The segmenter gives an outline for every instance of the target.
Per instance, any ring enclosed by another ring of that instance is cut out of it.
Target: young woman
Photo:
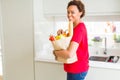
[[[83,3],[79,0],[72,0],[74,1],[70,1],[68,4],[67,9],[67,14],[68,20],[73,22],[74,27],[73,28],[73,35],[69,46],[66,50],[62,50],[54,51],[54,55],[57,56],[58,56],[68,59],[66,58],[70,58],[72,55],[70,54],[75,53],[76,53],[78,60],[76,62],[69,64],[64,63],[64,69],[67,73],[67,80],[84,80],[88,71],[89,67],[89,60],[88,60],[89,58],[88,45],[87,32],[86,27],[84,23],[81,19],[85,14],[85,8]],[[62,33],[60,32],[58,31],[58,33]]]

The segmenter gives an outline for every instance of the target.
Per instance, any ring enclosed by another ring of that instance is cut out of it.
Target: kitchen
[[[47,37],[45,37],[46,34],[46,36],[50,36],[47,34],[51,34],[51,32],[53,32],[52,35],[56,33],[53,33],[58,30],[56,29],[61,28],[65,25],[66,26],[67,19],[66,18],[66,7],[63,7],[66,5],[68,1],[65,1],[64,4],[61,0],[58,5],[57,2],[58,1],[53,0],[53,2],[55,2],[57,6],[55,7],[55,5],[51,3],[51,6],[50,3],[48,0],[43,0],[45,1],[41,2],[41,6],[39,0],[38,2],[36,1],[37,4],[35,4],[35,14],[39,14],[42,13],[42,7],[43,9],[43,14],[35,16],[36,23],[35,24],[36,27],[35,28],[36,36],[41,36],[41,38],[39,37],[34,37],[38,39],[34,39],[37,40],[36,43],[40,43],[35,45],[36,53],[36,58],[38,69],[39,67],[43,68],[40,65],[42,61],[42,66],[43,65],[45,65],[43,62],[49,62],[54,63],[53,57],[50,51],[52,50],[50,45],[46,43],[50,43],[47,39],[49,38]],[[108,2],[113,5],[107,6],[104,3],[101,7],[102,2],[104,2],[105,1],[100,1],[99,4],[96,5],[94,6],[92,2],[96,3],[99,1],[91,0],[93,1],[86,1],[86,8],[88,9],[88,15],[86,12],[86,18],[84,18],[84,21],[89,22],[91,26],[90,27],[91,27],[89,31],[87,31],[91,34],[92,33],[95,35],[99,35],[99,33],[102,34],[102,38],[106,34],[108,35],[112,33],[106,33],[105,32],[104,27],[101,26],[105,26],[105,22],[107,25],[107,21],[110,21],[115,23],[115,26],[119,26],[120,25],[119,21],[119,16],[117,8],[115,8],[116,7],[114,4],[116,4],[120,2],[118,1],[117,3],[111,0],[108,1],[107,3],[107,0],[106,1],[107,4]],[[120,64],[118,62],[118,64],[102,62],[90,61],[91,67],[87,78],[91,80],[106,80],[107,79],[109,80],[118,79],[120,78],[119,76],[117,77],[116,71],[120,70],[119,69]],[[112,50],[108,48],[107,55],[104,55],[104,38],[103,40],[103,44],[102,48],[99,48],[100,51],[98,51],[97,52],[100,52],[96,54],[96,52],[97,51],[92,51],[89,53],[93,53],[89,55],[92,55],[101,56],[104,58],[103,56],[110,56],[110,54],[113,56],[111,53],[116,53],[116,52],[113,51],[117,51],[117,53],[118,57],[119,55],[119,50]],[[44,32],[43,30],[47,28],[48,29],[50,30],[45,33]],[[37,23],[39,19],[37,18],[41,17],[40,21],[42,21],[42,23]],[[105,74],[111,75],[112,77],[105,76]],[[59,76],[55,75],[54,79],[58,79],[56,78]],[[96,22],[96,24],[91,24],[92,22]],[[108,45],[110,42],[108,43],[107,41],[107,45],[113,47],[111,46],[113,45]],[[47,80],[45,77],[42,77],[42,79],[46,79]],[[60,80],[64,79],[65,78],[60,78]],[[40,9],[38,10],[37,8],[41,8],[41,11]],[[45,34],[43,37],[42,33],[43,33]],[[111,34],[111,37],[107,37],[110,39],[112,36]],[[50,49],[49,51],[48,49],[48,45]],[[40,70],[39,71],[38,76],[40,72],[42,74]],[[101,77],[101,76],[104,76],[104,79]],[[52,76],[51,74],[49,77],[51,80],[50,76]],[[57,7],[62,7],[60,8],[56,8]],[[119,27],[116,28],[119,30]],[[60,5],[64,5],[64,6],[60,6]],[[40,25],[42,25],[41,27],[40,29]],[[93,50],[95,49],[91,49],[89,50]],[[106,73],[104,74],[102,75],[102,73]],[[43,38],[44,40],[40,39]],[[93,43],[91,42],[90,42],[91,44]],[[115,76],[112,75],[116,74],[115,75]],[[40,79],[39,76],[38,79]],[[88,5],[87,2],[89,3]],[[91,25],[96,25],[94,26]],[[92,48],[94,47],[89,47]],[[60,70],[59,72],[61,73]],[[117,22],[118,20],[118,24]],[[97,23],[98,21],[98,25]],[[97,29],[96,27],[97,25]],[[45,45],[44,43],[45,41]],[[47,52],[46,50],[47,48]],[[95,7],[96,6],[96,9]],[[100,25],[101,24],[103,25]],[[119,25],[116,25],[117,24]],[[99,31],[100,30],[102,31]],[[42,46],[39,46],[40,45]],[[47,68],[48,70],[48,67]],[[94,73],[95,72],[97,73]]]
[[[33,23],[32,9],[32,4],[33,4],[32,0],[25,0],[17,1],[13,0],[14,2],[7,3],[7,2],[8,1],[4,0],[2,4],[3,8],[3,26],[4,26],[3,30],[5,39],[4,44],[4,54],[3,54],[5,61],[4,59],[5,64],[3,64],[5,68],[3,70],[3,75],[5,80],[55,80],[65,80],[66,75],[63,70],[63,66],[60,64],[53,61],[53,56],[51,55],[47,57],[47,59],[42,56],[43,59],[39,58],[39,52],[38,54],[34,53],[34,46],[40,47],[38,48],[40,49],[35,48],[35,52],[36,51],[42,50],[42,46],[36,45],[34,45],[34,38],[36,42],[40,40],[44,43],[46,42],[50,43],[47,39],[46,35],[50,34],[55,31],[54,25],[58,25],[53,21],[61,21],[65,20],[66,22],[65,14],[66,8],[65,6],[69,0],[64,1],[66,2],[61,1],[60,0],[58,5],[58,1],[55,0],[51,1],[56,3],[55,5],[48,0],[34,0],[34,21]],[[118,21],[118,25],[119,24],[120,18],[119,19],[120,15],[119,5],[120,1],[118,0],[104,0],[104,3],[108,4],[106,3],[115,4],[109,8],[107,5],[105,8],[102,8],[106,5],[103,4],[103,6],[99,6],[99,4],[97,8],[94,7],[98,5],[93,5],[95,0],[90,0],[87,5],[89,6],[85,8],[87,8],[90,6],[93,8],[88,11],[91,11],[87,15],[89,16],[84,19],[86,21],[100,21],[102,22],[109,21],[113,22]],[[107,63],[105,64],[101,62],[97,63],[98,62],[94,62],[90,68],[90,70],[86,79],[87,80],[107,80],[120,79],[119,75],[120,73],[119,64],[115,63]],[[96,54],[96,52],[93,54],[97,55],[102,55],[102,53],[98,51],[98,53]],[[55,6],[56,5],[62,8],[56,9],[54,11]],[[39,35],[35,35],[34,37],[34,31],[32,31],[35,30],[35,34],[41,34]],[[45,32],[42,30],[45,30],[47,29],[50,30]],[[20,22],[15,20],[19,19],[21,23],[18,23]],[[46,50],[46,47],[43,47],[44,51]],[[46,36],[43,36],[42,33],[43,32]],[[109,67],[100,66],[102,65],[108,66]],[[8,66],[12,66],[10,68],[6,67]],[[45,6],[49,4],[51,6]],[[116,8],[115,6],[116,4],[118,6]],[[107,7],[109,9],[107,10],[105,9]],[[14,45],[11,48],[10,45]],[[27,75],[23,75],[24,72]],[[50,4],[50,3],[53,5],[52,7]],[[34,29],[33,29],[33,25],[34,23]],[[11,35],[12,39],[9,37]],[[51,72],[55,72],[53,73],[51,75]],[[65,5],[63,6],[59,6],[60,5]],[[119,56],[119,53],[116,54]],[[113,65],[111,68],[111,64]],[[16,69],[16,67],[18,68],[20,69]],[[53,7],[52,8],[52,9],[49,8]],[[19,9],[20,11],[17,10]],[[27,35],[26,33],[27,30]],[[43,39],[40,38],[42,37]],[[49,45],[44,45],[47,46]],[[40,54],[43,55],[45,54]],[[113,7],[114,6],[114,10]]]

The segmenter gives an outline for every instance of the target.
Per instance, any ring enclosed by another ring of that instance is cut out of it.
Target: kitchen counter
[[[106,62],[94,61],[89,61],[90,66],[93,67],[103,68],[114,69],[120,69],[120,63],[114,63]]]
[[[120,58],[116,63],[108,62],[98,61],[94,61],[90,60],[89,63],[90,67],[102,68],[113,69],[120,69]],[[89,49],[90,55],[88,56],[97,56],[101,57],[99,56],[103,57],[116,56],[120,56],[119,51],[120,53],[120,51],[114,50],[107,49],[109,50],[107,50],[107,54],[103,54],[104,50],[104,48],[100,48],[98,52],[98,54],[96,54],[96,50],[95,52],[94,47],[89,47]],[[51,50],[48,52],[40,52],[36,54],[40,54],[38,55],[36,55],[35,60],[36,61],[48,62],[50,63],[63,64],[54,60],[54,57],[52,53],[53,52],[49,52],[53,50]],[[113,53],[115,54],[112,54]]]
[[[102,68],[113,69],[120,69],[120,60],[116,63],[105,62],[95,61],[89,61],[89,63],[90,67]],[[51,63],[63,64],[59,62],[58,62],[53,59],[49,59],[39,58],[35,58],[35,61],[50,62]]]

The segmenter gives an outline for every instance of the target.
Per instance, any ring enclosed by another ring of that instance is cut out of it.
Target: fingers
[[[57,57],[55,53],[55,50],[53,50],[53,53],[55,57],[55,60],[57,60]]]
[[[54,51],[53,49],[53,53],[56,58],[56,56],[55,49]]]
[[[60,28],[57,32],[57,35],[64,34],[64,31],[61,29]]]
[[[53,50],[53,54],[55,55],[55,50]]]

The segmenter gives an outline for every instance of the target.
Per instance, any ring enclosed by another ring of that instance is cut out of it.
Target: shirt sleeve
[[[71,41],[76,41],[74,42],[80,43],[82,39],[83,35],[83,31],[82,31],[80,26],[74,29],[74,33],[72,38]]]

